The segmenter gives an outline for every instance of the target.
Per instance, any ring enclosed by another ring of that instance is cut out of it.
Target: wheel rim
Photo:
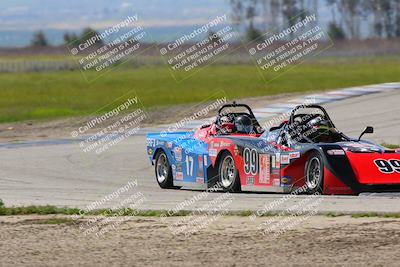
[[[236,171],[233,158],[230,156],[226,156],[228,157],[225,157],[222,163],[220,172],[221,182],[223,186],[223,187],[227,188],[233,184],[236,174]]]
[[[321,170],[320,162],[319,158],[315,157],[310,160],[310,161],[307,168],[307,174],[306,179],[307,187],[310,189],[315,189],[318,185],[322,175]]]
[[[169,166],[168,167],[168,162],[165,154],[161,154],[158,159],[157,161],[156,168],[157,179],[159,183],[161,183],[165,181],[167,179]]]

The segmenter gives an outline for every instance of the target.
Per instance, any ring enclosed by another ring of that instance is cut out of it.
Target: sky
[[[150,26],[166,26],[182,24],[190,24],[197,23],[201,20],[206,20],[216,14],[229,11],[229,5],[227,0],[198,0],[194,1],[186,0],[79,0],[2,0],[0,3],[0,29],[4,30],[29,29],[42,29],[46,28],[61,29],[79,29],[83,26],[101,27],[130,14],[137,13],[142,17],[143,22]]]
[[[9,46],[24,46],[29,45],[33,32],[43,29],[51,44],[61,44],[63,35],[66,31],[79,33],[85,27],[91,27],[97,29],[104,29],[120,21],[130,15],[138,14],[139,18],[139,24],[147,28],[153,41],[162,41],[180,32],[186,31],[199,25],[203,25],[216,16],[230,13],[229,0],[103,0],[0,0],[0,47]]]

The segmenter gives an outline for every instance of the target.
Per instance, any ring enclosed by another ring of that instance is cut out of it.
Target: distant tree
[[[210,30],[208,33],[208,39],[212,42],[221,42],[221,39],[219,35],[215,32]]]
[[[45,36],[43,32],[42,31],[38,31],[36,32],[35,32],[31,41],[31,45],[34,46],[42,46],[40,47],[48,46],[48,41],[47,41]]]
[[[69,44],[71,41],[70,36],[68,32],[66,32],[66,34],[65,32],[63,36],[64,44]]]
[[[255,26],[255,19],[257,15],[256,9],[257,11],[257,5],[258,1],[256,0],[249,0],[249,3],[246,9],[246,13],[245,16],[248,22],[248,26],[247,28],[246,35],[248,40],[252,40],[256,39],[262,35],[262,34]]]
[[[269,2],[270,6],[270,19],[271,23],[270,28],[271,28],[275,31],[279,31],[279,27],[278,23],[280,15],[280,11],[281,5],[280,0],[272,0]]]
[[[330,8],[332,16],[332,21],[333,19],[332,23],[335,23],[333,24],[338,25],[336,15],[337,4],[337,0],[327,0],[327,3]]]
[[[332,39],[337,40],[341,40],[346,39],[346,36],[342,28],[337,25],[336,23],[332,22],[328,24],[328,34]]]
[[[396,16],[395,20],[396,28],[395,35],[396,37],[400,37],[400,1],[398,0],[397,0],[396,7]]]
[[[393,37],[400,36],[400,0],[365,0],[366,4],[366,8],[370,14],[372,14],[373,21],[372,25],[373,31],[375,37],[385,38],[389,38]]]
[[[233,24],[237,26],[241,24],[243,20],[243,8],[244,10],[243,3],[239,0],[230,0],[230,2],[232,9],[231,17]]]
[[[386,34],[386,37],[391,38],[395,36],[395,32],[396,28],[395,23],[395,14],[394,1],[392,0],[381,0],[380,2],[382,11],[383,19],[383,23]]]
[[[81,44],[82,43],[98,35],[98,32],[96,30],[89,28],[85,28],[82,32],[82,33],[79,39],[80,39]],[[101,45],[104,43],[102,39],[97,38],[94,43]]]
[[[75,33],[71,33],[71,34],[67,32],[66,33],[65,32],[63,36],[64,44],[67,45],[75,45],[79,42],[78,37]]]
[[[254,27],[253,23],[250,23],[249,27],[247,28],[246,35],[247,39],[250,41],[257,39],[262,36],[262,32],[256,28]]]
[[[287,26],[293,26],[296,22],[294,19],[295,15],[299,14],[300,11],[297,9],[295,0],[283,0],[282,5],[282,12],[287,24]],[[303,13],[302,15],[304,15]]]
[[[324,16],[327,10],[331,13],[331,17],[328,21],[334,23],[330,26],[332,37],[341,38],[344,36],[348,39],[355,39],[367,37],[386,38],[400,37],[400,0],[225,0],[230,2],[231,8],[231,18],[236,26],[248,35],[251,35],[259,30],[265,31],[278,31],[292,25],[307,15],[315,13],[318,17],[319,11],[323,6],[327,5],[329,9],[324,9]],[[369,33],[366,31],[369,26]]]

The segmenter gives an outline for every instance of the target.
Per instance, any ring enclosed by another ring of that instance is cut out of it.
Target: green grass
[[[380,144],[384,147],[388,148],[389,149],[395,149],[400,148],[400,145],[391,144],[385,143]]]
[[[36,206],[14,207],[6,207],[3,205],[4,206],[0,206],[0,216],[22,215],[28,215],[35,214],[40,215],[59,214],[70,215],[79,214],[79,210],[78,209],[68,208],[60,208],[53,206]]]
[[[29,220],[24,222],[28,222],[36,224],[56,225],[63,224],[71,225],[75,223],[75,220],[70,218],[47,218],[49,219],[33,220]]]
[[[398,213],[392,213],[384,214],[372,212],[370,213],[366,213],[354,214],[350,217],[357,218],[363,218],[372,217],[389,218],[400,218],[400,214]]]
[[[150,66],[131,69],[122,68],[110,72],[92,82],[88,83],[79,71],[39,73],[0,73],[0,122],[9,122],[38,119],[48,119],[73,116],[88,115],[109,104],[114,100],[124,95],[115,105],[126,100],[127,96],[133,96],[136,92],[145,109],[161,105],[169,105],[200,102],[208,98],[214,93],[224,91],[229,99],[299,92],[314,91],[344,87],[387,82],[399,81],[400,73],[400,58],[354,59],[337,61],[332,59],[316,60],[298,66],[286,72],[280,77],[269,82],[264,82],[254,65],[215,65],[207,67],[189,78],[181,82],[176,82],[172,77],[169,70],[166,66]],[[88,72],[89,79],[97,77],[95,73]],[[115,106],[109,105],[102,111],[109,110]]]
[[[328,217],[333,217],[331,218],[345,216],[345,214],[336,212],[330,212],[323,214]]]
[[[48,205],[44,206],[33,206],[11,207],[6,207],[0,203],[0,216],[25,215],[30,215],[34,214],[39,215],[53,215],[57,214],[66,215],[81,215],[81,211],[77,208],[59,207],[52,206]],[[130,215],[139,216],[151,217],[172,216],[186,216],[191,214],[191,212],[182,210],[171,215],[166,214],[166,211],[158,210],[134,210],[127,208],[115,210],[107,209],[100,209],[91,211],[84,214],[84,215],[91,215],[114,216],[116,215],[121,216],[132,216]]]
[[[80,210],[75,208],[48,206],[37,206],[15,207],[5,207],[0,198],[0,216],[25,215],[81,215]],[[102,209],[96,210],[83,214],[82,216],[94,216],[98,215],[103,216],[128,216],[157,217],[168,216],[166,217],[188,216],[194,214],[191,211],[183,210],[169,215],[166,211],[160,210],[134,210],[127,208],[118,210]],[[327,213],[315,214],[330,217],[350,216],[354,218],[377,217],[382,218],[400,218],[400,213],[379,213],[375,212],[351,214],[352,213],[345,213],[329,212]],[[45,224],[68,224],[73,222],[73,219],[67,218],[59,218],[55,217],[44,220],[41,220],[36,223]],[[245,210],[240,211],[235,211],[224,213],[225,216],[231,216],[246,217],[254,215],[254,211]],[[259,217],[265,217],[276,216],[280,214],[280,212],[268,212],[263,214]]]

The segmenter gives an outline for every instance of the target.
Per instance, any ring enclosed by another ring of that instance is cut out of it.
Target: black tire
[[[168,189],[174,188],[173,184],[173,180],[172,169],[169,163],[168,158],[164,151],[160,150],[156,153],[155,160],[155,173],[157,182],[161,188]]]
[[[221,156],[219,161],[218,170],[218,180],[223,191],[226,192],[232,192],[232,193],[241,191],[240,179],[238,171],[234,163],[233,157],[232,156],[228,151],[224,151]]]
[[[312,194],[318,193],[322,194],[323,192],[324,168],[324,164],[323,159],[320,153],[319,153],[315,151],[309,155],[307,162],[305,166],[305,184],[307,188],[307,193]]]

